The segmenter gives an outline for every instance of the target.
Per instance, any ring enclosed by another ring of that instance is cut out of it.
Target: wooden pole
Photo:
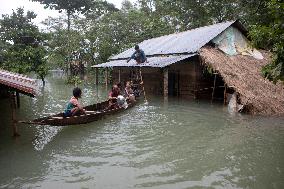
[[[16,97],[17,101],[16,99],[17,104],[17,108],[20,108],[20,99],[19,92],[16,92]]]
[[[106,90],[108,87],[108,68],[106,68],[105,73],[105,78]]]
[[[121,69],[119,67],[118,72],[118,78],[120,84],[121,81]]]
[[[14,93],[11,93],[10,96],[10,103],[12,111],[12,122],[13,136],[15,137],[20,136],[20,133],[19,135],[17,127],[16,122],[17,124],[16,117],[16,97]]]
[[[96,86],[98,86],[99,80],[98,82],[99,77],[99,75],[98,77],[99,72],[98,68],[94,69],[96,70],[95,73],[96,71],[95,75],[96,73]]]
[[[177,94],[178,98],[180,95],[180,71],[178,71],[178,86],[177,89],[178,87]]]
[[[193,65],[194,65],[194,98],[196,101],[197,97],[197,64],[195,61]]]
[[[96,68],[95,70],[96,74],[95,72],[96,76],[96,92],[97,98],[97,102],[99,102],[99,91],[98,93],[99,89],[98,91],[99,79],[99,68]]]
[[[225,82],[224,87],[224,105],[226,105],[227,101],[226,103],[227,99],[226,98],[227,86]]]
[[[214,84],[212,94],[211,103],[213,103],[214,96],[216,84],[217,73],[214,73],[215,77],[214,78]]]
[[[163,70],[163,88],[164,88],[163,92],[164,98],[167,98],[168,96],[168,67],[165,67]]]

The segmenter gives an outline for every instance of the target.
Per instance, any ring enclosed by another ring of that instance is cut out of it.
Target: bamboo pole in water
[[[227,98],[226,100],[227,87],[226,82],[224,85],[224,105],[226,105],[226,104]]]
[[[108,68],[106,68],[105,71],[105,80],[106,90],[108,87]]]
[[[16,99],[17,104],[17,108],[20,108],[20,99],[19,92],[16,92],[16,97],[17,101]]]
[[[215,77],[214,78],[214,84],[212,94],[211,103],[213,103],[214,96],[216,84],[217,73],[214,73]]]
[[[118,75],[119,73],[118,78],[120,84],[121,81],[121,68],[118,69]]]
[[[99,76],[97,75],[99,75],[99,71],[97,67],[95,70],[96,74],[95,72],[96,76],[96,86],[98,86],[99,81],[98,80]]]
[[[168,69],[166,66],[163,70],[163,90],[164,88],[163,92],[164,98],[167,98],[168,96]]]
[[[10,103],[12,111],[12,122],[13,136],[16,137],[21,135],[18,133],[18,129],[16,123],[17,123],[16,118],[16,95],[13,93],[11,93],[10,96]]]

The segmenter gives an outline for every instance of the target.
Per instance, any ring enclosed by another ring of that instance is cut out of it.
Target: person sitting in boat
[[[132,59],[136,60],[137,64],[143,63],[148,61],[147,60],[147,59],[145,54],[143,50],[138,47],[140,46],[136,45],[135,46],[135,51],[129,59],[128,57],[127,63]]]
[[[117,85],[113,85],[112,89],[109,93],[108,95],[109,97],[109,109],[117,108],[118,107],[117,102],[117,98],[120,94],[120,90],[118,86]]]
[[[126,84],[125,90],[125,94],[126,100],[129,100],[131,102],[135,102],[135,97],[134,92],[132,88],[131,82],[129,81],[127,81]]]
[[[86,112],[80,104],[78,100],[80,97],[81,99],[82,92],[80,88],[77,87],[73,89],[73,96],[68,103],[66,108],[64,112],[64,117],[69,117],[77,115],[85,114]]]
[[[123,87],[121,82],[119,82],[116,84],[118,87],[120,96],[121,95],[124,95],[122,94],[123,92]]]

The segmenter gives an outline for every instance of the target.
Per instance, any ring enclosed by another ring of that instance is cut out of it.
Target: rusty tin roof
[[[23,75],[15,73],[0,69],[0,84],[4,85],[19,91],[19,92],[33,96],[37,95],[38,93],[38,87],[36,81],[37,80],[35,80]]]

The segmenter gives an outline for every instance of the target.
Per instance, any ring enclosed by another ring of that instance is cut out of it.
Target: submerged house
[[[139,79],[138,74],[140,69],[142,72],[146,92],[158,95],[171,96],[177,96],[185,98],[199,98],[224,99],[224,102],[228,102],[227,97],[234,93],[237,94],[237,102],[242,105],[242,110],[253,114],[280,115],[284,115],[284,89],[282,84],[274,84],[262,77],[260,71],[262,66],[268,64],[271,60],[269,52],[256,50],[252,48],[247,37],[247,31],[239,21],[231,21],[203,27],[179,33],[177,33],[146,40],[138,44],[144,51],[148,59],[148,63],[138,64],[133,60],[128,63],[125,61],[134,53],[134,48],[129,49],[119,54],[109,58],[109,62],[93,66],[96,68],[113,68],[112,75],[114,82],[121,82],[133,79]]]
[[[39,92],[38,86],[36,82],[36,80],[30,78],[24,75],[7,71],[2,69],[0,69],[0,99],[5,98],[9,98],[12,111],[12,115],[11,116],[12,120],[13,134],[15,136],[19,136],[17,129],[16,122],[16,110],[15,112],[16,107],[20,108],[20,97],[19,93],[33,97],[35,97]]]

